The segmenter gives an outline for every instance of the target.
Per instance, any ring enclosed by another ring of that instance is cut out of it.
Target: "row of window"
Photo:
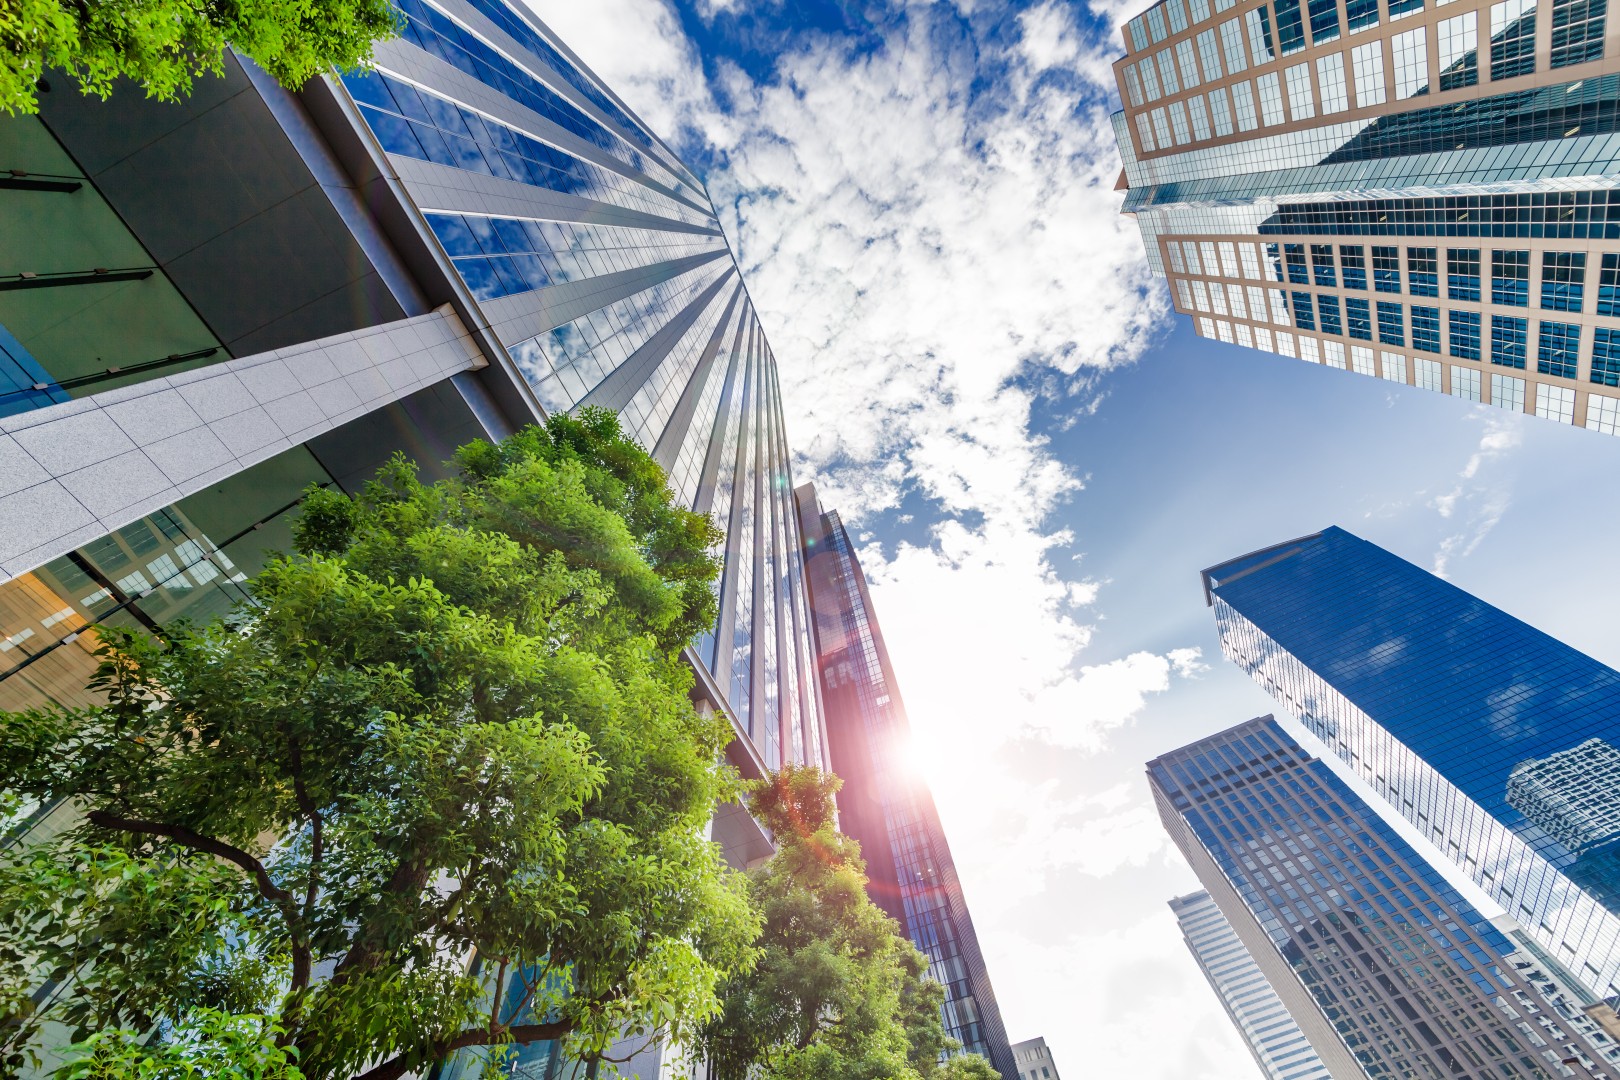
[[[1231,135],[1234,112],[1239,132],[1284,123],[1283,102],[1286,95],[1289,120],[1298,121],[1349,110],[1346,54],[1337,51],[1315,58],[1315,87],[1309,61],[1258,76],[1252,91],[1248,79],[1234,83],[1229,90],[1221,86],[1201,94],[1138,115],[1136,122],[1144,153],[1211,138]],[[1273,59],[1265,7],[1258,8],[1123,68],[1125,98],[1135,109],[1249,69],[1245,38],[1257,67]],[[1535,72],[1535,0],[1502,0],[1489,6],[1489,71],[1491,80],[1515,78]],[[1550,65],[1553,69],[1601,57],[1606,0],[1552,0],[1554,28]],[[1470,10],[1436,24],[1435,57],[1441,92],[1477,85],[1480,79],[1479,26],[1481,12]],[[1428,94],[1431,88],[1428,27],[1418,27],[1389,37],[1393,90],[1397,101]],[[1381,38],[1367,41],[1350,49],[1348,70],[1358,109],[1383,104],[1387,98],[1385,41]]]
[[[1435,391],[1447,393],[1477,403],[1489,403],[1513,411],[1525,411],[1527,386],[1526,378],[1497,372],[1486,373],[1474,368],[1443,364],[1438,360],[1360,346],[1279,331],[1199,315],[1197,322],[1199,336]],[[1534,411],[1537,416],[1573,424],[1576,389],[1545,383],[1534,384]],[[1587,394],[1586,428],[1620,436],[1620,398],[1591,392]]]
[[[1429,236],[1552,239],[1620,239],[1620,191],[1600,190],[1538,192],[1509,195],[1460,196],[1283,203],[1257,230],[1263,235]],[[1551,171],[1535,159],[1540,149],[1558,149],[1558,142],[1502,149],[1528,151],[1528,159],[1511,171],[1522,178],[1573,175],[1565,165]],[[1605,149],[1603,171],[1607,171],[1614,156]],[[1583,141],[1607,145],[1615,136]],[[1462,183],[1463,179],[1449,175],[1445,183]],[[1561,145],[1572,146],[1577,140],[1570,139]]]
[[[1487,349],[1485,318],[1480,312],[1454,309],[1443,311],[1438,307],[1385,301],[1297,291],[1266,290],[1256,286],[1225,285],[1176,279],[1178,296],[1184,309],[1262,322],[1405,348],[1478,362],[1488,358],[1493,365],[1526,370],[1531,354],[1531,327],[1529,318],[1491,314]],[[1537,373],[1571,380],[1579,377],[1583,328],[1580,324],[1537,319],[1533,340]],[[1587,379],[1594,384],[1620,387],[1620,328],[1596,327],[1593,331]]]
[[[1529,307],[1532,282],[1532,252],[1524,249],[1491,249],[1487,257],[1481,248],[1407,246],[1404,250],[1405,293],[1417,297],[1439,297],[1443,291],[1450,300],[1478,303],[1484,299],[1482,271],[1488,264],[1491,304]],[[1264,262],[1272,279],[1283,283],[1368,291],[1397,294],[1403,293],[1403,255],[1400,246],[1329,244],[1265,243]],[[1620,317],[1620,252],[1602,252],[1594,260],[1588,251],[1541,251],[1539,305],[1544,311],[1583,312],[1588,266],[1597,270],[1593,312],[1604,317]],[[1218,277],[1257,279],[1261,264],[1254,244],[1226,242],[1166,241],[1166,251],[1174,271]]]

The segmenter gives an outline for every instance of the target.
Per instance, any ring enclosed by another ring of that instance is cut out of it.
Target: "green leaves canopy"
[[[73,978],[73,990],[52,1017],[30,1014],[27,1000],[0,998],[0,1039],[14,1062],[49,1017],[78,1031],[159,1029],[180,1040],[219,1015],[265,1015],[306,1077],[396,1076],[460,1047],[566,1037],[577,1054],[595,1056],[625,1031],[685,1036],[716,1007],[716,984],[749,964],[757,928],[743,885],[701,836],[714,804],[737,796],[735,776],[717,763],[731,732],[723,718],[699,716],[679,648],[714,617],[714,526],[673,504],[657,464],[621,433],[612,413],[590,411],[458,452],[459,478],[427,486],[399,459],[359,499],[312,489],[297,534],[301,554],[274,562],[252,585],[256,605],[228,622],[176,633],[167,644],[109,635],[98,680],[105,707],[5,715],[0,767],[7,791],[46,803],[73,799],[87,815],[78,829],[0,861],[0,986]]]
[[[945,1035],[941,1019],[942,987],[926,977],[928,962],[885,913],[869,900],[858,843],[836,831],[834,796],[842,782],[813,768],[787,766],[753,791],[749,803],[757,819],[772,831],[779,848],[770,861],[749,874],[754,898],[764,920],[758,965],[730,977],[722,987],[723,1012],[704,1027],[700,1042],[717,1080],[929,1080],[951,1076],[967,1080],[983,1059],[969,1054],[951,1059],[949,1074],[940,1072],[939,1056],[959,1045]]]
[[[310,78],[330,68],[350,69],[370,62],[373,43],[396,33],[398,14],[387,0],[9,0],[0,6],[0,111],[34,113],[38,108],[36,85],[50,67],[65,70],[87,92],[106,98],[120,77],[140,84],[149,96],[171,101],[188,92],[196,75],[222,73],[223,50],[229,46],[254,59],[282,84],[297,90]]]

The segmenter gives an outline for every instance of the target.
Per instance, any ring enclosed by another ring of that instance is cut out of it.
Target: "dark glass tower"
[[[1613,850],[1620,831],[1616,808],[1613,744],[1620,741],[1620,673],[1392,554],[1336,527],[1271,547],[1204,571],[1225,652],[1367,780],[1369,784],[1599,995],[1620,994],[1620,903]]]
[[[1165,826],[1335,1078],[1619,1077],[1613,1062],[1620,1050],[1509,938],[1466,901],[1324,762],[1311,756],[1269,716],[1247,722],[1149,762],[1148,777]]]
[[[930,961],[930,975],[947,989],[943,1015],[947,1033],[968,1051],[986,1057],[1006,1080],[1018,1080],[1018,1073],[948,843],[929,788],[907,765],[903,757],[911,733],[862,570],[838,513],[821,510],[812,484],[795,491],[807,546],[807,567],[832,770],[845,781],[838,798],[841,828],[863,846],[872,900],[895,918]]]

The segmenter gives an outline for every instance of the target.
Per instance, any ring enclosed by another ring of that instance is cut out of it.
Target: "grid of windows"
[[[1405,345],[1402,304],[1380,301],[1377,304],[1378,336],[1379,343],[1401,346]]]
[[[1550,66],[1556,68],[1580,63],[1600,58],[1603,54],[1603,39],[1605,30],[1606,0],[1553,0]]]
[[[1435,353],[1440,353],[1440,320],[1439,309],[1432,307],[1413,305],[1411,311],[1412,348]]]
[[[1601,316],[1620,317],[1620,254],[1610,252],[1602,255],[1596,307],[1596,313]]]
[[[1589,380],[1593,383],[1612,387],[1620,386],[1620,330],[1602,327],[1595,329]]]
[[[1528,305],[1530,266],[1530,253],[1525,250],[1492,250],[1492,302],[1496,304],[1523,307]]]
[[[1571,379],[1576,379],[1581,327],[1577,324],[1546,321],[1540,321],[1538,329],[1538,373]]]
[[[1579,312],[1582,308],[1586,254],[1582,252],[1544,251],[1542,260],[1541,307],[1546,310]]]
[[[1418,296],[1434,297],[1439,295],[1438,280],[1438,261],[1436,248],[1408,247],[1408,289],[1411,295]]]
[[[1535,43],[1536,0],[1503,0],[1491,5],[1491,79],[1501,80],[1534,73],[1536,68]]]
[[[1391,246],[1374,246],[1372,250],[1375,290],[1381,292],[1399,293],[1401,289],[1401,279],[1399,255],[1399,248]]]
[[[1481,313],[1470,311],[1453,309],[1448,312],[1449,334],[1450,356],[1478,362],[1481,358]]]
[[[1447,253],[1448,299],[1477,303],[1481,298],[1480,265],[1480,249],[1468,249],[1448,248]]]
[[[1526,366],[1526,350],[1528,334],[1526,319],[1508,316],[1492,315],[1491,364],[1523,370]]]

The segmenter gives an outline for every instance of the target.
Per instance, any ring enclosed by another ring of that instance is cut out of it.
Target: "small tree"
[[[223,73],[223,52],[228,45],[256,61],[284,85],[297,90],[310,78],[332,67],[347,69],[369,63],[374,42],[395,34],[399,15],[387,0],[28,0],[9,0],[0,6],[0,109],[8,113],[37,112],[37,83],[51,67],[63,70],[86,92],[106,98],[119,78],[132,79],[151,97],[172,101],[189,91],[196,75]]]
[[[788,765],[752,792],[749,803],[756,817],[772,831],[779,849],[767,864],[749,874],[756,904],[764,920],[758,965],[732,976],[721,989],[722,1013],[706,1026],[699,1044],[718,1080],[921,1080],[944,1076],[971,1078],[975,1073],[940,1073],[939,1055],[960,1045],[946,1037],[941,1020],[942,986],[926,977],[928,961],[869,898],[858,844],[835,829],[834,795],[842,782],[813,768]],[[970,1054],[964,1067],[984,1061]]]
[[[718,763],[730,728],[695,711],[680,647],[715,616],[712,523],[674,504],[656,462],[621,433],[613,413],[590,411],[458,452],[461,476],[428,487],[399,459],[358,499],[312,489],[296,533],[301,554],[273,562],[252,585],[256,605],[229,621],[176,633],[167,644],[109,633],[97,682],[106,706],[1,715],[0,772],[7,789],[42,801],[75,800],[85,823],[57,840],[0,858],[0,987],[74,980],[68,1000],[48,1018],[1,994],[0,1039],[15,1064],[47,1018],[87,1035],[122,1028],[182,1049],[221,1013],[265,1020],[231,1029],[255,1054],[241,1075],[281,1076],[280,1046],[306,1077],[397,1078],[458,1048],[564,1038],[579,1057],[596,1057],[623,1032],[684,1037],[717,1006],[716,984],[749,964],[757,928],[742,876],[726,870],[702,831],[715,804],[738,795],[735,777]],[[112,1039],[95,1052],[115,1065],[134,1051]]]

